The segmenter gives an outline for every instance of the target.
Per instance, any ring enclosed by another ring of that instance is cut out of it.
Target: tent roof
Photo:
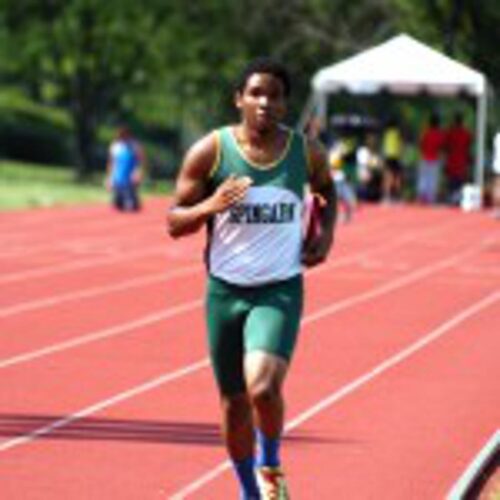
[[[454,95],[460,92],[465,92],[475,95],[482,95],[486,89],[485,79],[482,74],[436,51],[405,34],[401,34],[379,45],[369,49],[344,61],[322,69],[315,74],[312,83],[315,92],[335,92],[343,90],[357,94],[370,94],[385,90],[400,94],[414,94],[424,91],[440,95]]]

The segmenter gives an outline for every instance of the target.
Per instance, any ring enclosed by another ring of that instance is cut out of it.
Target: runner
[[[242,499],[289,499],[280,459],[280,440],[283,429],[285,408],[282,387],[296,343],[303,303],[302,265],[313,266],[325,261],[332,244],[336,210],[336,198],[324,152],[317,146],[281,124],[290,90],[290,81],[286,68],[276,61],[264,58],[252,61],[243,71],[236,86],[235,104],[240,113],[240,122],[211,132],[192,146],[185,156],[176,184],[174,202],[167,216],[168,232],[173,237],[188,235],[208,225],[208,242],[206,257],[208,276],[206,309],[210,355],[221,398],[223,437],[241,487]],[[312,191],[321,195],[326,200],[321,219],[322,229],[318,237],[303,244],[301,221],[304,187],[308,183]]]

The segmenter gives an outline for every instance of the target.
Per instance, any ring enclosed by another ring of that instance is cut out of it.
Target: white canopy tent
[[[485,77],[480,73],[434,50],[405,34],[401,34],[381,44],[341,62],[319,70],[314,76],[312,82],[313,91],[312,98],[302,120],[314,112],[322,124],[326,121],[329,94],[344,91],[354,94],[373,94],[383,91],[403,95],[414,95],[424,92],[438,96],[456,96],[463,93],[473,96],[476,100],[476,144],[475,181],[482,191],[484,180],[484,165],[485,135],[487,108],[487,83]]]

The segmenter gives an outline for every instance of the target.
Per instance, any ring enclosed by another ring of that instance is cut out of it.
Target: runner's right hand
[[[238,203],[243,200],[252,182],[252,180],[248,177],[237,177],[234,175],[230,175],[216,190],[211,199],[211,207],[214,213],[222,212],[231,206]]]

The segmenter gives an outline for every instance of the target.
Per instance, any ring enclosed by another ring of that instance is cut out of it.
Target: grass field
[[[69,205],[73,204],[106,202],[110,197],[103,186],[103,174],[96,174],[91,180],[84,182],[77,182],[72,169],[63,167],[39,165],[4,161],[0,161],[0,211],[11,210],[33,207],[43,207]],[[167,181],[159,181],[152,185],[147,183],[143,189],[144,195],[167,193],[171,190],[171,183]]]

